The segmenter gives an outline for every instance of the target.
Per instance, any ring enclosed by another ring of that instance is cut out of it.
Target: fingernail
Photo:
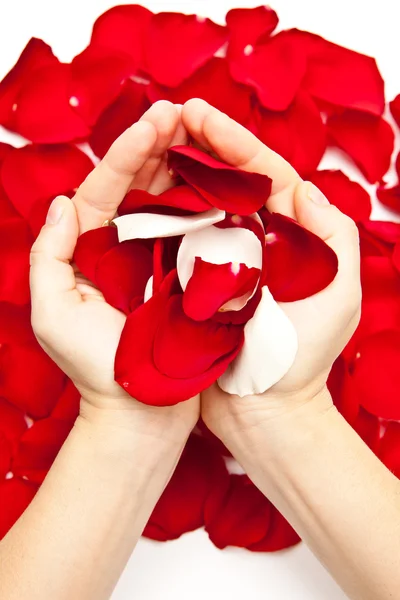
[[[63,215],[64,209],[64,204],[61,198],[56,197],[52,202],[48,211],[46,219],[46,224],[54,225],[59,223]]]
[[[308,187],[307,192],[308,198],[313,202],[318,205],[329,205],[330,203],[326,196],[313,184],[312,183],[308,183]]]

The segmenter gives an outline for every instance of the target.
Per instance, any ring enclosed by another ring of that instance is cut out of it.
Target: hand
[[[202,394],[202,417],[210,429],[225,442],[231,429],[251,428],[254,424],[289,411],[313,398],[321,398],[320,405],[323,410],[331,405],[329,394],[324,394],[326,380],[333,362],[347,343],[359,321],[361,293],[359,269],[359,246],[357,229],[353,221],[331,205],[317,188],[308,182],[304,182],[290,165],[281,157],[269,149],[247,130],[202,100],[192,99],[183,106],[182,121],[189,134],[204,148],[215,153],[224,161],[244,170],[266,174],[273,179],[272,193],[267,203],[268,209],[294,218],[305,227],[323,239],[336,252],[339,262],[339,271],[334,281],[323,291],[302,301],[280,304],[294,324],[298,334],[299,348],[295,362],[284,378],[264,394],[242,398],[230,396],[214,386]]]
[[[131,422],[136,426],[138,415],[158,431],[160,425],[164,433],[175,435],[174,423],[186,436],[199,418],[199,397],[174,407],[160,408],[150,407],[135,401],[114,381],[114,357],[126,318],[123,314],[106,303],[101,293],[70,264],[79,233],[101,226],[105,220],[114,218],[120,203],[130,188],[145,189],[155,194],[160,193],[173,184],[166,168],[166,150],[171,145],[187,143],[187,135],[180,120],[180,108],[162,100],[153,105],[141,119],[116,140],[104,158],[81,185],[72,201],[65,197],[56,198],[50,208],[46,223],[32,248],[31,261],[32,324],[37,339],[47,353],[72,380],[82,395],[81,414],[91,417],[101,414],[104,420],[114,419],[127,425]]]

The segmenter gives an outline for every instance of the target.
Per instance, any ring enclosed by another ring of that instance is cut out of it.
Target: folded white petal
[[[236,263],[243,263],[250,268],[255,267],[261,269],[262,263],[262,249],[260,241],[252,231],[242,228],[229,228],[223,229],[212,226],[188,233],[184,236],[178,252],[177,263],[177,272],[182,289],[185,290],[188,282],[193,273],[195,258],[199,257],[204,261],[215,264]]]
[[[152,297],[153,293],[153,276],[151,276],[148,281],[145,288],[144,295],[144,302],[146,302]]]
[[[245,340],[243,348],[237,357],[218,381],[219,385],[225,392],[243,397],[244,396],[263,393],[280,380],[290,369],[295,359],[298,347],[297,333],[293,325],[282,309],[275,301],[266,285],[262,290],[262,298],[253,318],[249,320],[245,327]]]
[[[146,239],[176,236],[199,230],[221,221],[225,219],[225,212],[214,208],[211,210],[188,216],[180,216],[146,213],[139,213],[121,216],[114,219],[113,222],[118,228],[118,237],[120,242],[131,239]]]

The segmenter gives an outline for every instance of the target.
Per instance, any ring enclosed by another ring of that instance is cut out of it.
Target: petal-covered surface
[[[326,129],[319,110],[313,99],[307,93],[300,91],[286,110],[279,112],[264,109],[261,107],[256,114],[256,129],[257,135],[263,143],[282,156],[293,166],[300,175],[305,176],[316,169],[325,151],[327,143]]]
[[[125,197],[118,209],[118,215],[125,215],[135,212],[144,207],[150,206],[154,207],[159,206],[171,207],[194,212],[202,212],[210,210],[212,207],[199,193],[189,186],[185,185],[181,185],[170,188],[157,196],[144,190],[136,189],[131,190]]]
[[[2,539],[7,532],[15,523],[31,502],[37,490],[37,485],[18,477],[5,480],[0,484],[0,504],[1,508],[0,515],[0,539]]]
[[[27,222],[19,217],[0,222],[0,301],[13,302],[20,305],[26,304],[29,300],[30,295],[29,282],[29,256],[31,247],[33,243],[33,238]]]
[[[146,86],[129,79],[124,82],[120,89],[120,92],[115,101],[106,108],[97,121],[93,128],[88,141],[93,151],[98,157],[103,158],[111,145],[125,130],[137,121],[150,106],[146,93]]]
[[[382,187],[378,188],[377,192],[377,196],[381,203],[385,205],[388,208],[396,212],[400,212],[400,184],[392,187]]]
[[[128,317],[124,328],[116,355],[115,366],[115,379],[128,393],[138,400],[147,404],[163,406],[176,404],[194,396],[214,382],[225,370],[228,364],[235,358],[243,342],[243,336],[238,335],[235,346],[232,351],[219,359],[206,371],[201,372],[196,376],[188,378],[174,378],[166,376],[157,369],[154,359],[154,342],[162,322],[165,324],[166,305],[177,282],[176,272],[171,272],[164,281],[159,292],[141,306]],[[181,347],[178,352],[181,355],[188,349]],[[188,330],[183,329],[182,334],[186,340]],[[167,340],[178,346],[177,340]],[[189,340],[189,347],[193,341]],[[186,367],[192,368],[190,364]]]
[[[396,243],[400,241],[400,223],[395,223],[386,221],[370,220],[364,220],[358,224],[360,234],[361,256],[376,255],[384,255],[391,256]]]
[[[29,304],[23,305],[18,305],[14,303],[6,302],[0,302],[0,345],[13,343],[18,344],[25,344],[35,342],[35,337],[31,325],[31,308]]]
[[[207,18],[201,18],[196,16],[170,12],[155,14],[151,20],[146,41],[146,70],[158,84],[173,87],[178,86],[187,78],[212,57],[218,49],[222,47],[228,38],[228,30]]]
[[[196,257],[213,264],[222,265],[232,263],[243,264],[250,268],[261,269],[262,265],[262,247],[259,240],[253,232],[248,229],[240,228],[228,228],[224,229],[213,226],[198,231],[186,234],[183,239],[178,251],[177,264],[178,275],[181,286],[184,292],[194,270]]]
[[[0,432],[2,436],[10,442],[10,446],[11,448],[15,446],[27,428],[24,411],[13,405],[3,398],[0,398]]]
[[[183,104],[191,98],[201,98],[237,121],[245,125],[248,123],[250,115],[251,89],[237,82],[231,77],[227,61],[219,57],[213,57],[190,77],[177,87],[169,88],[152,83],[148,87],[148,95],[152,103],[163,98],[177,104]]]
[[[289,302],[303,299],[320,291],[329,285],[336,276],[338,265],[337,257],[333,250],[320,238],[291,219],[277,213],[269,215],[269,222],[266,228],[266,237],[265,258],[266,264],[263,284],[268,286],[276,301]]]
[[[212,205],[222,210],[241,215],[248,215],[258,211],[266,203],[271,191],[271,179],[265,175],[242,171],[219,161],[194,147],[182,146],[175,146],[168,151],[168,161],[169,167],[204,196]]]
[[[118,245],[118,232],[116,228],[111,226],[90,230],[79,236],[74,253],[74,260],[80,272],[92,282],[96,284],[96,269],[101,258],[111,249]]]
[[[61,144],[57,146],[29,145],[19,148],[15,148],[5,156],[0,172],[1,179],[4,189],[13,205],[21,215],[27,218],[38,200],[47,199],[52,199],[57,195],[69,192],[78,187],[93,168],[93,164],[87,155],[74,146],[65,144]]]
[[[243,346],[237,357],[228,367],[226,371],[218,380],[219,385],[225,392],[243,397],[249,395],[262,393],[274,385],[289,371],[296,357],[298,346],[297,334],[293,324],[275,301],[267,287],[263,287],[261,300],[252,318],[246,323],[244,331],[245,341]]]
[[[369,218],[372,210],[370,195],[359,183],[351,180],[341,170],[321,170],[314,173],[309,178],[323,193],[329,199],[330,203],[338,207],[340,211],[346,214],[357,222]]]
[[[357,353],[353,371],[353,377],[359,391],[360,401],[363,407],[372,414],[385,419],[400,420],[400,398],[398,392],[400,388],[400,372],[398,366],[400,362],[400,330],[385,330],[374,334],[362,340],[357,346]]]
[[[339,115],[328,117],[327,126],[330,142],[344,150],[355,162],[370,183],[374,183],[381,180],[389,168],[391,157],[394,147],[394,133],[389,123],[380,117],[358,111],[352,111],[348,110]]]
[[[103,255],[96,266],[95,280],[106,301],[114,307],[127,314],[130,312],[131,301],[137,297],[143,298],[146,284],[153,271],[153,259],[150,250],[138,240],[131,240],[118,244]]]
[[[208,211],[188,216],[169,215],[148,213],[142,213],[130,214],[115,218],[113,222],[116,226],[118,230],[118,237],[120,242],[132,239],[150,239],[160,237],[166,237],[182,235],[191,232],[197,231],[210,226],[224,219],[226,214],[222,211],[214,208]]]
[[[254,291],[260,278],[260,269],[248,268],[244,263],[227,263],[219,265],[213,264],[196,257],[192,275],[187,284],[183,297],[183,309],[186,315],[192,319],[202,321],[210,318],[219,310],[239,310],[243,308]]]

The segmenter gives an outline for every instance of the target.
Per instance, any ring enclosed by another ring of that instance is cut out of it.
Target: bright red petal
[[[130,214],[136,212],[144,207],[154,207],[162,206],[171,207],[194,212],[203,212],[211,209],[211,205],[198,193],[192,188],[186,185],[179,185],[171,188],[158,195],[154,195],[144,190],[136,189],[131,190],[125,197],[118,209],[118,215]]]
[[[53,418],[67,421],[71,423],[74,423],[79,413],[80,401],[81,395],[71,380],[67,380],[65,387],[59,398],[55,407],[51,415]]]
[[[316,169],[326,149],[326,128],[323,122],[318,108],[310,96],[303,92],[299,92],[289,107],[283,112],[270,111],[262,108],[256,113],[257,135],[266,145],[289,161],[300,175],[304,176]]]
[[[213,264],[196,257],[193,273],[188,283],[183,296],[183,310],[188,317],[197,321],[203,321],[212,317],[225,303],[234,298],[239,298],[247,293],[253,293],[260,276],[260,270],[255,268],[248,268],[245,264],[240,264],[237,269],[232,263],[220,264]]]
[[[176,284],[176,272],[171,272],[164,281],[159,292],[129,316],[123,331],[116,356],[115,367],[115,377],[117,382],[131,395],[138,400],[147,404],[163,406],[176,404],[194,396],[215,381],[224,371],[229,363],[235,358],[243,342],[243,336],[238,336],[235,347],[231,349],[230,353],[220,358],[206,370],[193,377],[176,379],[166,376],[157,369],[153,356],[154,341],[158,333],[161,321],[165,319],[166,305],[171,292]],[[188,348],[182,347],[178,348],[180,356],[193,346],[193,340],[189,339]],[[176,339],[169,338],[167,343],[172,343],[177,347]],[[183,337],[187,338],[188,329],[183,329]],[[180,364],[175,355],[175,364]],[[193,370],[193,365],[186,366]],[[177,336],[175,330],[172,336]],[[185,356],[185,364],[188,356]]]
[[[276,301],[289,302],[306,298],[322,290],[332,282],[336,275],[338,267],[338,261],[335,252],[317,236],[304,228],[296,222],[278,213],[272,213],[269,218],[269,223],[266,229],[266,236],[265,259],[266,263],[264,280],[262,285],[267,285]]]
[[[0,173],[3,186],[11,202],[21,215],[27,218],[39,200],[52,199],[57,195],[66,193],[78,187],[93,168],[93,164],[87,155],[74,146],[70,145],[49,146],[39,145],[28,145],[21,148],[15,148],[5,156]]]
[[[31,309],[30,305],[17,305],[14,303],[4,302],[0,302],[0,345],[7,344],[18,344],[37,343],[31,325]]]
[[[27,424],[25,419],[24,412],[20,409],[13,405],[3,398],[0,398],[0,433],[14,446],[27,428]]]
[[[400,128],[400,94],[398,94],[395,98],[394,100],[389,103],[391,113],[397,124]]]
[[[364,219],[369,219],[372,210],[370,197],[368,192],[359,184],[351,180],[340,170],[324,170],[317,171],[309,178],[325,195],[329,199],[330,203],[338,207],[340,211],[348,215],[355,221],[360,221]]]
[[[115,246],[101,257],[97,265],[95,279],[96,283],[109,304],[127,314],[130,312],[130,304],[132,299],[138,296],[143,297],[146,284],[153,272],[153,261],[152,254],[142,242],[137,240],[129,240]]]
[[[211,58],[215,53],[228,40],[228,30],[224,27],[216,24],[209,19],[197,17],[196,15],[188,15],[164,12],[153,15],[146,40],[146,70],[158,84],[173,87],[178,86]]]
[[[0,481],[4,479],[11,470],[12,454],[12,448],[10,443],[0,430]]]
[[[361,407],[356,420],[352,425],[355,430],[367,445],[375,452],[377,451],[379,443],[380,433],[380,420],[376,416],[371,414]]]
[[[168,165],[190,185],[194,187],[202,196],[218,209],[241,215],[246,215],[254,213],[264,205],[270,194],[271,188],[271,179],[264,175],[242,171],[219,161],[207,154],[193,147],[181,146],[175,146],[168,151]]]
[[[94,230],[90,230],[79,236],[74,253],[74,260],[80,272],[92,282],[96,284],[96,270],[99,262],[102,257],[113,248],[119,244],[118,239],[118,231],[116,227],[106,226]]]
[[[256,552],[274,552],[294,546],[302,540],[287,521],[275,507],[271,505],[270,527],[265,538],[259,542],[252,545],[249,549]]]
[[[339,115],[335,115],[328,118],[327,125],[330,142],[344,150],[355,162],[370,183],[374,183],[381,180],[389,168],[394,145],[394,133],[389,123],[380,117],[356,111],[346,111]]]
[[[400,184],[393,187],[388,188],[384,187],[379,187],[377,191],[377,196],[381,203],[390,209],[396,212],[400,213]]]
[[[111,145],[123,132],[139,119],[150,106],[146,93],[146,86],[128,79],[121,88],[119,95],[113,103],[106,108],[99,118],[93,129],[88,141],[93,151],[98,157],[103,158]]]
[[[331,370],[327,381],[327,385],[333,401],[338,410],[351,425],[355,423],[358,417],[360,409],[360,405],[358,395],[352,378],[350,374],[348,363],[341,354],[334,363]]]
[[[0,262],[0,301],[13,302],[19,305],[26,304],[29,300],[30,295],[29,282],[29,257],[33,239],[27,222],[19,217],[5,220],[0,223],[0,254],[2,259]]]
[[[29,481],[14,477],[14,478],[6,480],[0,484],[0,505],[2,510],[0,512],[0,539],[2,539],[7,532],[11,528],[28,506],[34,497],[37,490],[37,486]]]
[[[391,422],[387,425],[386,430],[380,442],[378,450],[378,456],[388,469],[394,473],[396,477],[400,477],[400,423]]]
[[[400,241],[400,223],[395,223],[387,221],[366,220],[358,224],[360,234],[361,256],[376,255],[384,255],[391,256],[395,244]]]

